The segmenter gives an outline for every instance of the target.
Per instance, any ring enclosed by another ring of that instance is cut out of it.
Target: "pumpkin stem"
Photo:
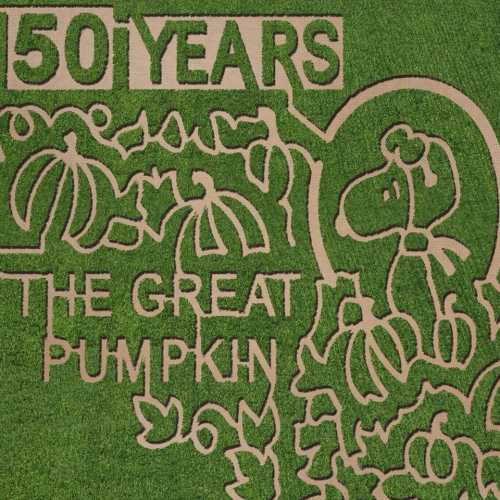
[[[206,192],[206,196],[213,197],[215,192],[214,183],[212,177],[208,174],[202,171],[194,171],[192,174],[192,180],[195,185],[200,185],[204,188]]]
[[[65,143],[68,147],[68,151],[75,151],[76,149],[77,137],[75,133],[71,132],[65,136],[64,139]]]

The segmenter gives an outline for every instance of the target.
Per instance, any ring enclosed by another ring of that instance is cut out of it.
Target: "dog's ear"
[[[385,158],[390,162],[394,162],[403,170],[411,171],[415,195],[415,216],[413,222],[417,227],[427,227],[435,220],[445,220],[452,210],[460,184],[458,176],[458,172],[451,148],[443,139],[414,131],[409,125],[403,123],[392,126],[381,139],[381,150]]]
[[[457,194],[457,188],[460,184],[453,154],[447,143],[439,139],[431,138],[427,154],[419,161],[423,164],[412,171],[415,193],[415,213],[414,224],[419,227],[427,227],[436,220],[440,219],[444,221],[451,213]],[[426,182],[430,172],[433,179],[432,183]]]

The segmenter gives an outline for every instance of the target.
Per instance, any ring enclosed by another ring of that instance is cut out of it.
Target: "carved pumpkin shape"
[[[347,383],[354,397],[362,404],[366,405],[372,401],[381,402],[388,398],[387,379],[394,379],[400,383],[406,383],[410,367],[409,359],[403,342],[391,321],[396,317],[377,318],[373,313],[373,299],[366,297],[347,299],[340,305],[341,329],[342,334],[349,336],[346,352],[345,369]],[[358,306],[358,312],[356,316],[353,306]]]
[[[72,132],[65,136],[66,150],[50,149],[43,150],[29,158],[21,167],[16,174],[10,194],[10,206],[15,221],[23,230],[28,231],[33,228],[33,216],[37,210],[35,206],[41,192],[47,183],[54,194],[46,207],[47,212],[41,234],[41,243],[44,244],[45,238],[54,220],[58,207],[63,201],[66,190],[70,189],[70,201],[61,239],[69,243],[75,250],[84,253],[94,250],[102,243],[106,243],[109,221],[104,219],[105,225],[96,232],[98,240],[91,245],[81,244],[81,240],[86,236],[97,219],[99,199],[98,193],[99,187],[105,185],[111,188],[115,199],[121,198],[129,192],[130,185],[122,192],[110,169],[98,161],[81,156],[77,151],[77,136]],[[136,220],[115,217],[116,219],[135,226]]]
[[[458,455],[455,442],[449,437],[445,435],[441,429],[442,425],[447,422],[447,413],[437,413],[432,422],[430,431],[426,432],[416,432],[409,440],[405,448],[405,463],[411,475],[420,483],[424,484],[428,482],[432,482],[438,484],[445,484],[453,480],[456,474],[458,463]]]
[[[457,368],[464,370],[468,365],[476,349],[476,327],[474,321],[467,315],[463,313],[455,311],[454,307],[457,297],[455,294],[449,294],[444,301],[444,314],[436,323],[434,327],[433,339],[435,356],[438,364],[447,368]]]

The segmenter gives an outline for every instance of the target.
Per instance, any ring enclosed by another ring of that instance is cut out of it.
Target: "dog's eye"
[[[392,188],[394,195],[396,199],[400,199],[401,194],[400,190],[400,186],[398,182],[399,181],[393,180],[392,184]],[[383,198],[384,202],[388,202],[391,198],[392,196],[391,192],[389,187],[389,189],[384,189],[383,192]]]
[[[400,191],[400,189],[399,182],[395,180],[394,179],[392,184],[396,198],[397,199],[399,199],[401,194]]]

